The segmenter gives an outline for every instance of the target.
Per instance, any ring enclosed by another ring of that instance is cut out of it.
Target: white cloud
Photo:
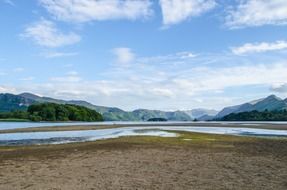
[[[16,92],[16,88],[7,86],[1,86],[0,84],[0,93],[12,93]]]
[[[40,0],[41,5],[47,9],[49,13],[59,20],[77,22],[100,21],[105,20],[126,19],[133,20],[141,18],[145,18],[150,17],[152,13],[151,6],[152,4],[150,0]]]
[[[254,64],[242,66],[238,66],[223,68],[210,68],[197,73],[198,76],[195,78],[190,78],[186,80],[192,85],[193,91],[217,90],[221,90],[230,87],[235,87],[251,85],[262,85],[271,84],[284,81],[287,81],[287,75],[283,74],[287,71],[287,62],[283,63],[277,63],[268,65],[262,64]]]
[[[24,33],[21,36],[32,40],[37,44],[41,46],[52,48],[69,45],[74,44],[80,41],[81,37],[80,36],[76,34],[71,32],[66,34],[59,31],[53,22],[46,20],[42,19],[42,20],[31,25],[26,28]]]
[[[146,58],[153,61],[142,63],[143,58],[135,58],[133,64],[129,64],[129,67],[117,67],[107,68],[107,72],[101,72],[101,79],[87,79],[72,68],[67,69],[67,73],[61,76],[52,77],[43,83],[35,79],[27,84],[15,84],[16,92],[27,91],[34,92],[58,98],[69,99],[77,99],[86,100],[98,105],[114,106],[129,110],[138,108],[159,109],[189,109],[197,107],[206,107],[219,109],[225,106],[240,103],[265,96],[270,92],[270,86],[276,84],[285,84],[287,80],[287,63],[285,58],[271,55],[272,59],[260,56],[254,62],[254,57],[250,57],[236,56],[232,54],[216,55],[203,54],[195,57],[189,56],[182,58],[183,53],[179,52],[156,58]],[[178,61],[182,62],[180,66],[172,64]],[[213,61],[205,65],[206,59],[209,59]],[[183,54],[188,55],[189,51]],[[253,91],[255,88],[258,93]]]
[[[83,79],[80,77],[78,72],[76,71],[70,71],[68,72],[67,72],[65,76],[57,77],[52,77],[51,76],[50,81],[54,82],[63,83],[77,83],[82,81]]]
[[[113,49],[113,52],[116,57],[116,62],[123,65],[126,65],[132,62],[133,60],[134,62],[135,56],[131,49],[123,47],[119,47],[121,48],[117,48]]]
[[[20,80],[23,81],[31,81],[35,79],[35,78],[30,76],[30,77],[21,78]]]
[[[195,54],[191,52],[178,52],[180,53],[176,53],[176,57],[177,56],[181,59],[183,59],[194,58],[198,56],[198,55]]]
[[[287,47],[287,42],[285,41],[276,41],[278,42],[270,43],[264,42],[260,43],[256,43],[252,44],[253,43],[247,43],[239,47],[235,47],[231,48],[232,52],[237,55],[241,55],[251,53],[257,53],[271,51],[286,49]]]
[[[70,71],[66,73],[68,74],[66,75],[75,75],[73,76],[80,74],[76,71]]]
[[[229,15],[226,18],[226,25],[231,28],[239,28],[253,26],[260,26],[268,24],[269,25],[287,25],[287,0],[241,0],[238,6],[229,11]]]
[[[71,71],[67,72],[65,76],[61,77],[52,77],[51,76],[50,81],[54,82],[67,83],[77,83],[81,81],[82,81],[82,79],[78,74],[78,72],[74,71]]]
[[[271,86],[271,90],[275,92],[283,93],[287,93],[287,83],[276,83],[278,84],[274,84]]]
[[[172,64],[174,65],[178,63],[182,63],[188,61],[188,60],[192,60],[197,57],[199,56],[199,55],[189,51],[185,51],[183,52],[179,52],[172,54],[163,55],[148,57],[141,57],[137,59],[138,62],[146,64]]]
[[[230,87],[234,89],[255,85],[263,85],[270,86],[270,85],[287,81],[287,63],[278,63],[268,65],[260,64],[256,64],[223,68],[189,69],[182,73],[178,72],[176,76],[173,75],[175,71],[159,77],[155,69],[148,68],[144,69],[130,68],[134,73],[125,72],[131,75],[137,75],[133,78],[125,77],[121,77],[124,71],[122,70],[112,74],[117,78],[113,79],[97,80],[94,81],[82,79],[77,75],[70,75],[54,78],[45,84],[40,84],[39,86],[31,85],[25,88],[43,94],[72,99],[76,98],[88,100],[91,100],[97,104],[121,107],[127,109],[132,109],[139,107],[158,109],[164,109],[165,105],[173,106],[174,109],[181,107],[187,109],[195,105],[202,106],[214,107],[214,105],[218,105],[222,106],[234,103],[229,101],[225,104],[218,96],[224,96],[224,94],[217,95],[218,90],[224,90]],[[205,99],[202,94],[214,93],[209,97],[212,99]],[[204,104],[195,100],[199,97],[204,100]],[[217,98],[217,102],[212,102],[213,98]]]
[[[150,92],[156,96],[162,97],[166,97],[170,98],[174,97],[175,93],[174,95],[174,92],[171,92],[173,91],[167,88],[155,87],[157,88],[150,89]]]
[[[65,82],[69,83],[78,82],[82,80],[79,76],[66,76],[62,77],[54,77],[50,78],[51,81],[56,82]]]
[[[198,16],[212,9],[216,6],[216,4],[215,0],[160,0],[160,5],[162,10],[163,20],[163,24],[166,26],[179,23],[185,20],[195,16]]]

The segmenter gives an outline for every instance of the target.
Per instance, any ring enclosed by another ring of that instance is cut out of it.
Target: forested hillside
[[[269,111],[265,110],[264,112],[255,111],[247,112],[236,113],[232,113],[222,118],[223,121],[287,121],[287,112],[286,110],[280,111]]]
[[[94,110],[86,108],[87,107],[73,105],[63,104],[48,103],[44,103],[42,104],[34,104],[29,106],[27,110],[28,111],[15,111],[3,113],[0,113],[0,119],[25,119],[33,121],[90,121],[88,122],[95,121],[103,121],[103,119],[102,115]]]

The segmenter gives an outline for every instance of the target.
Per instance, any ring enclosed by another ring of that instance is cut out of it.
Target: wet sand
[[[179,138],[142,137],[129,137],[91,142],[60,145],[17,147],[0,147],[0,189],[6,190],[15,189],[26,189],[37,190],[41,189],[58,190],[117,189],[160,189],[165,190],[184,189],[222,189],[283,190],[287,190],[287,139],[281,139],[241,137],[192,133],[183,133]]]

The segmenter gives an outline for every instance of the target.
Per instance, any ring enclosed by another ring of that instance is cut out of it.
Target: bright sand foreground
[[[52,190],[61,189],[65,190],[92,189],[160,189],[166,190],[171,189],[234,189],[287,190],[287,140],[282,138],[261,138],[241,137],[192,133],[181,133],[181,137],[173,138],[149,137],[129,137],[91,142],[60,145],[17,147],[0,147],[0,190],[27,189],[48,189]]]

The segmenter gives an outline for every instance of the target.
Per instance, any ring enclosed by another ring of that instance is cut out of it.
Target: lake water
[[[190,122],[125,122],[120,121],[114,122],[110,121],[106,121],[104,122],[0,122],[0,130],[15,129],[29,128],[36,127],[44,127],[63,126],[89,126],[93,125],[98,126],[107,125],[141,125],[148,124],[146,125],[159,124],[181,124],[192,123]]]
[[[15,129],[27,128],[36,127],[42,127],[63,126],[77,126],[82,125],[80,126],[99,125],[150,125],[154,125],[152,124],[159,125],[170,125],[174,124],[177,125],[184,124],[184,125],[188,124],[192,124],[194,125],[198,123],[201,124],[205,124],[203,123],[210,124],[219,124],[223,125],[234,124],[243,125],[241,126],[250,125],[248,126],[256,125],[256,126],[264,124],[285,125],[287,125],[287,122],[177,122],[179,121],[174,122],[170,121],[171,122],[120,122],[116,121],[118,122],[0,122],[0,130]]]
[[[150,136],[171,137],[175,137],[178,135],[176,131],[196,132],[213,134],[217,134],[238,135],[243,136],[286,137],[287,139],[287,130],[274,130],[264,129],[242,128],[218,127],[190,127],[186,126],[182,127],[178,126],[177,127],[169,126],[155,126],[149,127],[145,126],[143,127],[125,127],[109,129],[90,130],[74,131],[40,132],[14,133],[4,134],[0,134],[0,145],[29,145],[52,144],[56,144],[76,142],[92,141],[105,139],[116,138],[126,136]]]

